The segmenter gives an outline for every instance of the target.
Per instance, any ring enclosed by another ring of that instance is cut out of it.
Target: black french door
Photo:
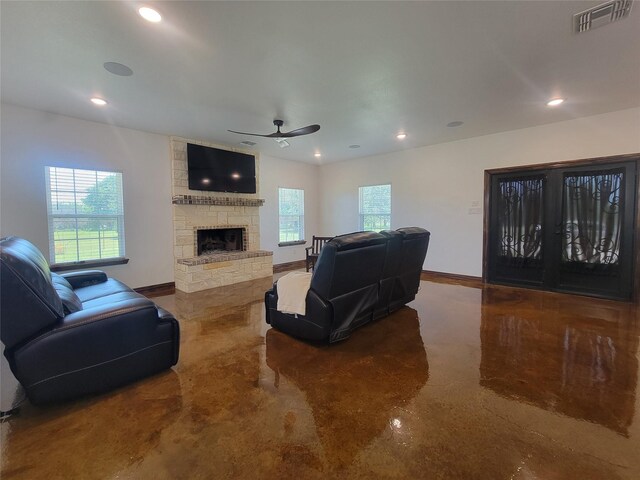
[[[636,195],[636,161],[588,164],[579,166],[515,170],[490,175],[489,190],[489,215],[487,244],[487,278],[489,282],[523,286],[619,299],[630,299],[632,294],[634,267],[634,238]]]

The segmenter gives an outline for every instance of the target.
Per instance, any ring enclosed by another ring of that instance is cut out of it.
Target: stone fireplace
[[[220,148],[229,148],[203,142],[171,137],[172,163],[173,215],[174,232],[175,282],[177,289],[188,293],[265,277],[272,276],[272,252],[260,250],[260,208],[264,203],[258,194],[244,194],[188,190],[186,144],[190,143]],[[259,175],[259,157],[256,155],[256,175]],[[237,149],[243,153],[254,153]]]

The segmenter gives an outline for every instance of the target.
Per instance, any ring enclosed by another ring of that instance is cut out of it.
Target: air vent
[[[630,13],[633,1],[631,0],[614,0],[599,5],[577,14],[573,15],[573,29],[574,33],[579,33],[587,31],[627,17]]]
[[[246,140],[239,143],[239,144],[244,146],[251,147],[255,146],[256,144],[256,142],[253,142],[251,141]]]

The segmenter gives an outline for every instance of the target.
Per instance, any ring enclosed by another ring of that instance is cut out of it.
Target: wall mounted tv
[[[251,193],[256,193],[255,156],[193,144],[187,144],[188,180],[189,189],[224,192]]]

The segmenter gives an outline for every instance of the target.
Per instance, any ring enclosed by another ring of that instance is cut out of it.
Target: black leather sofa
[[[277,310],[277,281],[271,290],[265,292],[266,322],[279,330],[299,338],[315,341],[335,342],[347,338],[354,329],[372,320],[384,317],[414,299],[419,287],[420,275],[428,247],[430,234],[427,230],[417,227],[408,227],[393,231],[352,233],[335,237],[325,244],[315,266],[309,290],[306,297],[306,311],[304,316],[284,313]]]
[[[83,271],[59,275],[50,271],[47,261],[39,250],[28,241],[17,237],[8,237],[0,240],[0,334],[5,347],[5,355],[15,376],[25,389],[28,398],[36,404],[65,400],[83,395],[105,391],[169,368],[177,363],[179,352],[179,324],[173,316],[124,284],[100,271]]]

